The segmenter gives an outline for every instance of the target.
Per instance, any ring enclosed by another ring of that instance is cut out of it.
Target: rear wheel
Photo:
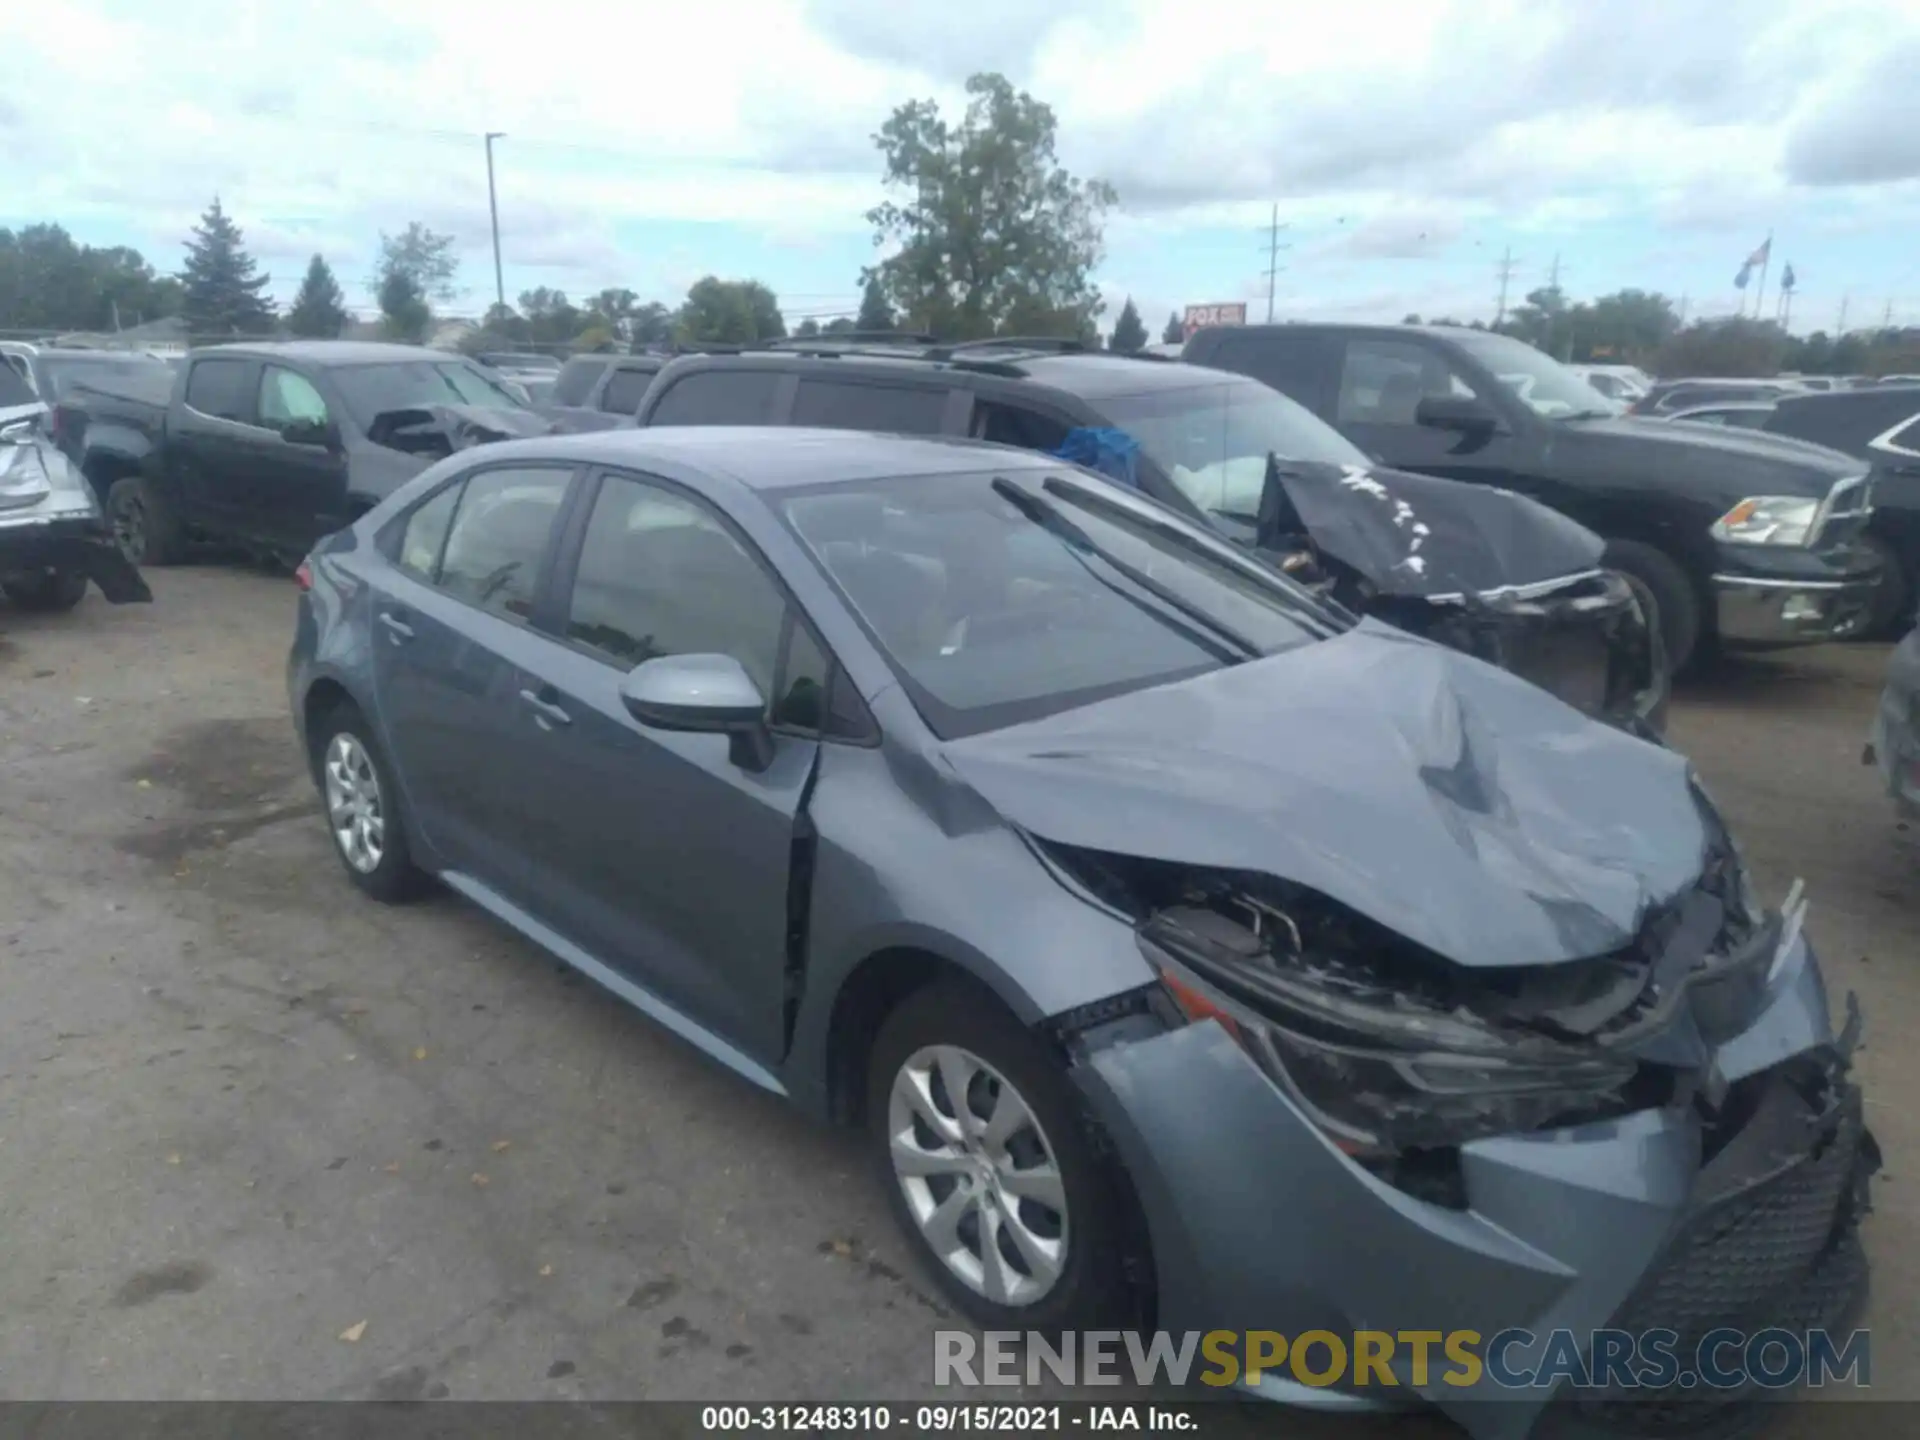
[[[1655,546],[1632,540],[1611,540],[1607,545],[1603,563],[1626,576],[1644,606],[1650,601],[1653,613],[1650,619],[1661,635],[1669,673],[1681,673],[1705,659],[1710,644],[1702,645],[1702,604],[1692,581],[1676,560]]]
[[[349,703],[327,712],[313,734],[320,786],[333,845],[351,881],[370,897],[390,904],[418,894],[424,876],[413,864],[405,829],[398,812],[398,793],[364,716]]]
[[[185,550],[181,523],[170,505],[143,476],[129,476],[116,481],[108,491],[106,509],[116,542],[127,560],[138,566],[176,564]]]
[[[993,999],[966,983],[940,982],[912,994],[883,1022],[872,1052],[868,1099],[871,1141],[895,1217],[941,1285],[965,1314],[986,1328],[1052,1331],[1129,1318],[1132,1312],[1125,1178],[1095,1144],[1095,1130],[1056,1057]]]
[[[44,612],[65,612],[77,606],[86,593],[88,581],[84,573],[70,570],[56,569],[7,577],[1,585],[9,601],[23,611]]]

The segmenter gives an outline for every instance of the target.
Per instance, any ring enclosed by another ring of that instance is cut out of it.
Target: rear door
[[[259,468],[251,473],[251,506],[268,538],[302,554],[319,538],[346,524],[347,464],[343,448],[326,436],[334,415],[316,381],[287,366],[267,361],[261,366],[256,405],[259,423],[276,441],[262,449]]]
[[[784,1039],[787,891],[795,824],[819,745],[824,654],[757,549],[705,500],[665,481],[612,471],[599,478],[583,528],[560,572],[561,638],[541,642],[525,661],[516,763],[524,805],[516,825],[541,868],[536,911],[609,965],[764,1062],[778,1056]],[[718,652],[737,658],[768,699],[775,744],[771,766],[757,773],[734,764],[727,736],[649,730],[629,716],[618,694],[623,677],[646,658]]]
[[[268,441],[277,439],[257,425],[256,395],[260,362],[252,357],[215,355],[191,360],[182,405],[170,412],[165,449],[189,522],[233,533],[253,533],[256,518],[249,507],[255,494],[248,478]]]
[[[522,821],[526,798],[521,782],[527,716],[519,696],[521,666],[544,641],[532,627],[550,570],[556,523],[575,473],[571,466],[500,463],[476,468],[417,504],[385,537],[391,559],[372,598],[377,707],[414,821],[448,867],[474,876],[525,907],[534,888]]]

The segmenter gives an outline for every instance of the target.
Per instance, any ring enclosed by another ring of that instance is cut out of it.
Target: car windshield
[[[1269,655],[1332,633],[1342,623],[1308,593],[1206,531],[1116,486],[1080,474],[1020,470],[912,477],[807,488],[782,498],[779,509],[883,650],[931,729],[944,739],[977,733]]]
[[[1619,413],[1620,407],[1568,368],[1522,341],[1493,333],[1468,330],[1454,335],[1454,342],[1493,373],[1496,378],[1535,413],[1544,418],[1602,417]]]
[[[525,410],[523,402],[477,367],[463,360],[413,360],[336,368],[331,374],[351,414],[364,429],[380,413],[415,407],[452,404],[494,409]]]
[[[1229,379],[1218,382],[1091,400],[1113,425],[1129,434],[1191,501],[1204,511],[1246,519],[1257,516],[1270,452],[1287,459],[1366,466],[1369,458],[1341,434],[1288,397],[1254,380]]]

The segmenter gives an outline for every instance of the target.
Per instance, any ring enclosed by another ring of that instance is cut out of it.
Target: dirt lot
[[[157,572],[153,607],[111,608],[92,595],[75,615],[46,620],[0,610],[0,1398],[674,1397],[710,1399],[924,1395],[941,1305],[894,1235],[881,1195],[846,1138],[812,1128],[452,897],[392,911],[359,900],[339,875],[291,739],[281,679],[293,596],[288,581],[229,567]],[[1771,897],[1804,875],[1835,1001],[1855,988],[1867,1010],[1870,1113],[1889,1158],[1867,1240],[1875,1262],[1875,1393],[1920,1398],[1913,1094],[1920,1081],[1920,856],[1858,761],[1885,649],[1849,646],[1745,665],[1682,697],[1673,729],[1733,821]]]

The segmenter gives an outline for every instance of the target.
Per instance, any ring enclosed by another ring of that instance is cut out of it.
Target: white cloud
[[[967,73],[998,67],[1055,107],[1067,163],[1115,182],[1125,207],[1115,235],[1160,237],[1166,259],[1125,266],[1139,296],[1180,293],[1172,266],[1182,238],[1212,227],[1254,232],[1277,200],[1296,227],[1288,272],[1352,261],[1427,262],[1481,235],[1521,236],[1632,219],[1650,227],[1744,234],[1803,214],[1807,230],[1910,213],[1920,173],[1920,12],[1907,0],[1561,0],[1352,0],[1255,23],[1242,0],[700,0],[593,0],[553,10],[417,0],[403,8],[350,0],[237,7],[222,0],[65,0],[56,25],[28,6],[0,10],[9,81],[0,105],[0,213],[134,236],[163,265],[215,192],[242,223],[264,264],[289,286],[317,250],[358,293],[380,234],[417,219],[456,236],[474,303],[491,298],[484,130],[506,132],[496,147],[502,240],[511,266],[572,289],[673,284],[718,262],[634,239],[648,225],[709,222],[800,267],[864,248],[880,165],[871,138],[896,103],[921,96],[957,110]],[[1212,287],[1237,293],[1264,262],[1251,247]]]

